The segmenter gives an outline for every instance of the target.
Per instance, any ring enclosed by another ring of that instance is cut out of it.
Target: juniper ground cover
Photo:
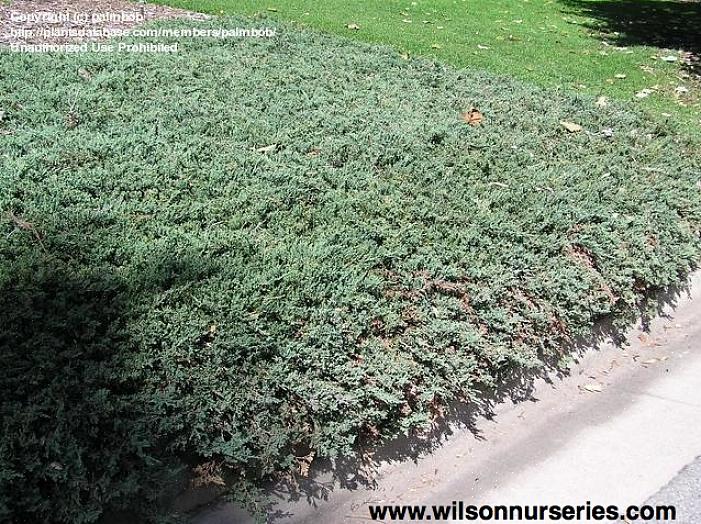
[[[17,521],[94,522],[104,511],[153,503],[178,468],[205,464],[236,486],[282,472],[301,473],[311,459],[352,454],[358,443],[427,427],[439,420],[450,400],[472,400],[514,371],[566,359],[571,340],[605,314],[630,312],[644,291],[675,283],[698,261],[701,218],[698,145],[669,127],[641,117],[625,106],[598,107],[592,97],[543,89],[501,77],[401,57],[397,52],[280,25],[277,38],[190,42],[178,55],[0,55],[0,343],[2,438],[0,442],[0,518]],[[461,115],[474,107],[483,118],[470,126]],[[249,20],[225,20],[229,26],[250,26]]]

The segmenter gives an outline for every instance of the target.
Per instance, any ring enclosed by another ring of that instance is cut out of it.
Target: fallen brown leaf
[[[271,144],[271,145],[258,148],[254,151],[261,153],[266,153],[271,152],[276,150],[278,146],[277,144]]]
[[[88,81],[92,78],[92,74],[87,70],[81,67],[78,71],[78,75],[83,79],[87,81]]]
[[[308,455],[301,457],[297,457],[298,461],[299,471],[301,477],[308,477],[310,468],[313,461],[315,457],[315,454],[312,450]]]
[[[193,488],[201,488],[215,486],[224,487],[226,483],[219,473],[220,471],[220,465],[214,461],[210,461],[199,465],[193,468],[193,477],[190,482]]]
[[[646,98],[651,95],[654,91],[654,90],[647,88],[645,88],[635,94],[635,97],[641,99]]]
[[[484,115],[480,111],[473,107],[469,110],[461,114],[462,119],[468,124],[472,126],[477,126],[481,125],[484,120]]]
[[[560,123],[568,132],[572,133],[576,133],[580,132],[584,129],[581,125],[571,122],[565,121],[561,121]]]
[[[78,126],[79,122],[79,118],[77,114],[73,111],[70,111],[66,116],[66,127],[69,129],[73,129]]]

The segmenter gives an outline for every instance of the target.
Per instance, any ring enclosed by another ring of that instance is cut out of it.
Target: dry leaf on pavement
[[[581,388],[589,392],[602,392],[603,390],[603,385],[599,383],[592,383],[590,384],[586,384]]]

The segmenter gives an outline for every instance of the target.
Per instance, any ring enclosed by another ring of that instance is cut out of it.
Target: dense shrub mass
[[[478,72],[455,70],[425,61],[407,60],[388,49],[366,46],[281,26],[276,38],[193,42],[178,55],[0,55],[0,344],[2,436],[0,443],[0,517],[24,521],[92,522],[107,508],[120,508],[136,497],[153,498],[183,457],[190,463],[213,459],[252,479],[298,467],[298,457],[348,455],[358,440],[427,425],[451,399],[468,399],[512,370],[538,366],[566,355],[569,340],[606,313],[629,311],[643,290],[676,282],[698,259],[701,216],[698,155],[671,132],[620,107],[599,108],[590,98],[539,89]],[[474,106],[485,116],[481,125],[468,125],[459,115]],[[582,132],[567,132],[560,121],[580,123]],[[225,27],[249,23],[224,20]]]

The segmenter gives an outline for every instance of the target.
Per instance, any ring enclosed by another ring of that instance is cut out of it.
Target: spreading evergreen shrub
[[[299,468],[301,458],[351,455],[358,441],[427,426],[451,400],[473,398],[514,370],[540,366],[568,355],[571,340],[604,314],[629,312],[643,291],[677,282],[698,260],[700,212],[698,148],[665,127],[620,106],[600,108],[588,97],[542,89],[476,71],[456,70],[426,61],[406,59],[392,51],[280,26],[275,39],[199,40],[184,44],[180,54],[0,55],[0,360],[1,374],[0,518],[23,522],[94,522],[101,513],[156,500],[182,465],[213,461],[237,478],[256,479]],[[468,125],[460,115],[474,106],[485,116],[481,125]],[[580,123],[582,132],[569,133],[559,122]],[[225,20],[208,23],[234,27],[251,21]]]

